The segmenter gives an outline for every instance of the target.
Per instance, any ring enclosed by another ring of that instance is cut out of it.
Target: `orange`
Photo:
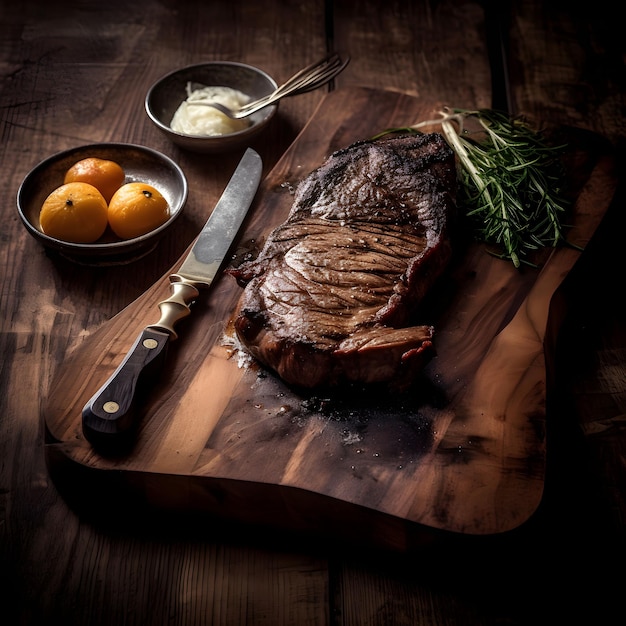
[[[64,183],[77,182],[85,182],[91,184],[99,190],[108,203],[115,192],[125,182],[125,173],[122,167],[117,163],[113,161],[94,157],[89,157],[77,162],[68,169],[65,175]]]
[[[74,243],[91,243],[100,238],[106,229],[108,221],[108,210],[106,201],[98,189],[88,183],[78,182],[72,182],[56,188],[45,200],[40,211],[40,226],[45,234],[55,238]]]
[[[125,184],[118,189],[110,200],[108,208],[108,221],[115,234],[122,239],[128,239],[140,236],[156,228],[165,222],[169,217],[169,207],[167,201],[159,191],[150,185],[142,182],[132,182]]]

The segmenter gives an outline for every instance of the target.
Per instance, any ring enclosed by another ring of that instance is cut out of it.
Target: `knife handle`
[[[82,412],[82,426],[85,437],[94,447],[106,452],[122,452],[132,444],[132,438],[138,422],[136,407],[138,401],[156,381],[164,364],[168,343],[178,337],[174,329],[176,323],[191,313],[190,306],[200,294],[198,287],[203,283],[188,280],[174,273],[170,278],[171,296],[158,304],[161,316],[158,322],[145,328],[139,336],[122,362],[109,379],[86,404]]]
[[[137,424],[136,406],[137,400],[157,379],[164,363],[168,344],[171,338],[170,333],[148,327],[143,330],[122,362],[108,380],[85,405],[82,412],[82,423],[84,436],[96,448],[111,451],[121,450],[132,442],[132,436]]]

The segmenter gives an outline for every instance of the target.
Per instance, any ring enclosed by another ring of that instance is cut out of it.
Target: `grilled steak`
[[[298,185],[288,219],[271,233],[257,259],[230,271],[245,288],[235,311],[234,326],[239,340],[258,361],[275,371],[287,383],[304,388],[331,387],[347,382],[386,383],[398,389],[407,386],[433,353],[433,328],[428,325],[410,325],[418,305],[445,267],[451,254],[447,224],[455,202],[456,176],[453,153],[439,134],[401,136],[383,140],[359,142],[335,153]]]

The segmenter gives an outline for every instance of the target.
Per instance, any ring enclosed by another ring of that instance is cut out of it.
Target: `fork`
[[[348,64],[350,60],[349,56],[342,60],[338,53],[333,53],[302,69],[271,93],[259,99],[244,105],[237,110],[233,110],[218,102],[210,101],[194,100],[192,105],[199,105],[208,106],[216,109],[232,119],[239,119],[244,118],[272,104],[285,97],[308,92],[326,84],[340,73]]]

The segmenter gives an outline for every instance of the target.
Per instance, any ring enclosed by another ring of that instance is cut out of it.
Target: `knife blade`
[[[159,303],[160,319],[142,330],[127,354],[113,374],[91,398],[82,409],[82,427],[85,438],[95,447],[109,452],[123,450],[132,444],[139,419],[138,403],[157,380],[164,365],[168,344],[179,337],[174,328],[176,323],[191,313],[190,307],[200,295],[200,290],[208,289],[216,276],[248,211],[260,183],[262,168],[261,157],[253,150],[248,148],[189,253],[175,273],[170,276],[171,297]]]

